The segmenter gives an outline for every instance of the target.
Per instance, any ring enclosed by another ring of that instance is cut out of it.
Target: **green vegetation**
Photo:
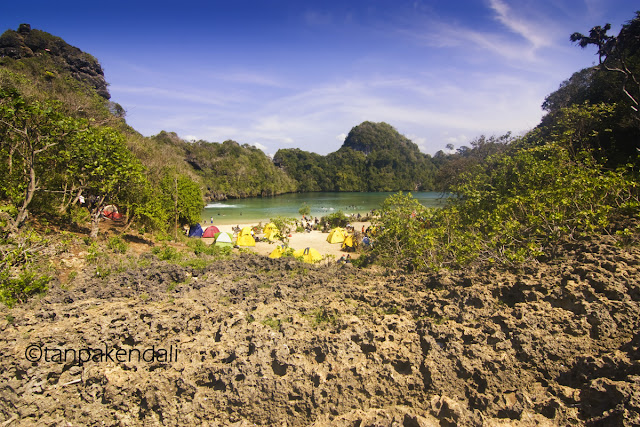
[[[128,248],[128,246],[127,242],[123,240],[120,236],[114,236],[109,239],[108,243],[108,247],[115,253],[119,253],[123,254],[127,252]]]
[[[0,301],[10,307],[19,302],[23,302],[34,295],[46,292],[47,284],[51,281],[52,277],[45,275],[38,275],[37,273],[28,271],[23,271],[16,277],[0,278],[2,281],[2,286],[0,289]]]
[[[465,265],[473,261],[485,261],[509,265],[553,257],[559,245],[568,240],[580,239],[594,233],[603,233],[615,225],[616,220],[635,215],[640,211],[640,203],[637,170],[631,163],[611,170],[596,160],[591,151],[582,149],[574,154],[567,141],[545,142],[535,139],[536,131],[512,144],[506,152],[490,157],[460,178],[460,182],[453,189],[455,196],[447,207],[439,210],[425,208],[409,195],[398,194],[387,199],[383,205],[378,225],[381,230],[376,237],[374,254],[386,266],[412,271]]]
[[[203,202],[200,187],[188,178],[188,171],[171,161],[155,162],[143,153],[147,141],[125,125],[123,108],[110,102],[101,67],[94,58],[67,44],[61,39],[22,24],[18,32],[10,30],[0,36],[2,54],[0,60],[0,158],[0,198],[6,205],[2,219],[2,228],[14,236],[30,216],[52,216],[55,222],[66,220],[82,223],[90,221],[90,234],[94,239],[98,235],[101,209],[107,204],[117,204],[129,225],[136,223],[150,231],[166,232],[175,226],[176,209],[180,220],[186,221],[198,218]],[[178,175],[178,196],[174,186],[161,185]]]
[[[326,307],[318,307],[306,315],[311,318],[312,322],[312,327],[316,328],[323,327],[328,324],[335,325],[337,320],[337,316],[335,312],[333,313],[329,312]]]
[[[195,255],[199,256],[202,255],[207,255],[218,258],[223,258],[227,257],[231,255],[232,251],[231,247],[220,247],[213,244],[208,245],[200,239],[190,239],[188,242],[188,246],[192,248]]]
[[[291,217],[276,216],[278,217],[270,218],[270,222],[274,224],[278,230],[278,235],[277,233],[276,238],[284,243],[288,243],[288,236],[293,230],[296,219]]]
[[[281,330],[282,323],[280,319],[275,318],[267,317],[261,323],[266,326],[270,327],[272,329],[277,332],[280,332]]]
[[[454,195],[448,206],[440,210],[426,209],[409,195],[397,194],[386,200],[382,208],[372,256],[384,265],[410,271],[455,267],[477,262],[513,265],[553,258],[562,244],[605,232],[618,236],[623,244],[635,241],[640,231],[636,222],[640,209],[640,191],[638,169],[640,165],[638,138],[640,126],[634,101],[640,96],[640,54],[637,38],[640,33],[640,13],[635,19],[625,26],[617,38],[606,36],[607,26],[593,28],[590,38],[574,33],[572,40],[599,46],[600,66],[578,73],[547,98],[544,105],[548,112],[538,127],[521,138],[478,139],[470,149],[460,150],[441,164],[440,174],[448,173],[446,181]],[[613,43],[621,38],[625,41],[620,44]]]
[[[192,167],[206,189],[205,196],[208,200],[216,200],[228,198],[238,198],[254,196],[270,196],[295,191],[295,182],[285,173],[276,167],[270,159],[258,148],[245,144],[241,145],[234,141],[229,140],[222,143],[214,143],[203,141],[188,143],[180,140],[174,135],[162,133],[154,138],[173,145],[182,151],[185,160]]]
[[[345,227],[349,222],[349,220],[343,212],[340,210],[336,212],[322,217],[319,223],[321,227],[326,228]]]
[[[430,156],[421,153],[415,144],[397,132],[393,127],[386,123],[363,122],[350,131],[342,147],[337,151],[324,156],[295,149],[279,149],[274,158],[274,162],[285,169],[298,183],[297,190],[302,192],[315,191],[395,191],[399,190],[424,191],[433,189],[435,185],[434,179],[436,171]]]
[[[32,296],[45,292],[48,284],[52,279],[47,268],[43,251],[51,242],[32,232],[24,232],[10,239],[0,239],[0,302],[10,307],[17,303],[25,301]]]
[[[309,216],[311,212],[310,208],[307,203],[304,203],[300,209],[298,211],[301,216]]]

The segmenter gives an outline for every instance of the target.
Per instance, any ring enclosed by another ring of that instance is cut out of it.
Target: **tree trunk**
[[[175,185],[175,235],[173,240],[177,242],[178,238],[178,186],[177,175],[174,179]]]
[[[62,214],[66,211],[66,201],[67,195],[68,183],[65,182],[63,193],[63,198],[60,205],[58,209],[59,213]]]
[[[28,207],[32,200],[36,190],[37,190],[37,184],[36,179],[35,168],[31,165],[29,173],[29,180],[24,200],[21,207],[18,209],[18,214],[15,219],[12,223],[10,227],[11,231],[14,232],[24,223],[28,216]]]
[[[90,234],[90,238],[95,240],[98,237],[99,231],[100,214],[99,211],[96,215],[96,213],[92,213],[91,228]]]
[[[122,229],[122,233],[126,232],[130,228],[134,221],[136,215],[135,213],[128,218],[126,226]]]
[[[106,196],[102,196],[96,203],[91,215],[92,219],[91,221],[91,225],[90,238],[95,240],[98,236],[99,232],[99,226],[102,207]]]

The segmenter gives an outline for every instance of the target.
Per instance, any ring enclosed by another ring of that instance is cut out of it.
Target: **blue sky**
[[[103,67],[113,101],[125,107],[129,124],[144,135],[154,135],[163,130],[175,132],[183,138],[221,142],[228,139],[254,145],[271,155],[281,148],[298,148],[323,154],[338,150],[351,128],[364,121],[385,121],[416,143],[424,153],[433,154],[450,143],[459,148],[481,135],[521,134],[538,124],[543,112],[540,107],[545,97],[575,72],[596,62],[595,49],[581,49],[569,41],[569,35],[576,31],[587,33],[591,27],[611,22],[613,35],[640,9],[638,1],[626,0],[414,0],[336,0],[122,1],[27,1],[0,6],[0,30],[15,29],[22,22],[60,37],[96,57]]]

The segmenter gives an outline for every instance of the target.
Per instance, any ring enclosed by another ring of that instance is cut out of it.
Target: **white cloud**
[[[261,150],[266,153],[267,147],[264,145],[256,142],[252,144],[253,146]]]
[[[490,7],[497,13],[496,19],[508,28],[508,29],[524,38],[536,49],[550,45],[551,41],[548,35],[549,33],[536,22],[529,20],[517,15],[509,5],[504,0],[489,0]]]
[[[194,142],[199,140],[202,139],[194,135],[186,135],[181,138],[184,140],[190,142]]]
[[[154,98],[159,98],[166,104],[170,101],[185,101],[199,104],[219,106],[227,105],[230,101],[229,95],[223,95],[215,93],[203,93],[202,89],[191,92],[184,90],[173,89],[171,90],[160,87],[144,86],[136,86],[116,85],[110,87],[110,91],[119,95],[126,94],[132,94],[139,98],[141,97]]]

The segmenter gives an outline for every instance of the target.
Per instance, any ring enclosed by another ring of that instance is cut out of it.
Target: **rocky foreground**
[[[401,275],[337,265],[312,267],[287,259],[276,260],[244,254],[197,269],[157,261],[150,255],[133,268],[101,278],[88,265],[68,286],[53,286],[47,296],[16,308],[0,310],[0,424],[7,425],[284,425],[390,426],[469,425],[640,425],[640,249],[619,247],[612,239],[566,245],[561,259],[550,264],[531,265],[513,273],[495,269],[416,275]]]

